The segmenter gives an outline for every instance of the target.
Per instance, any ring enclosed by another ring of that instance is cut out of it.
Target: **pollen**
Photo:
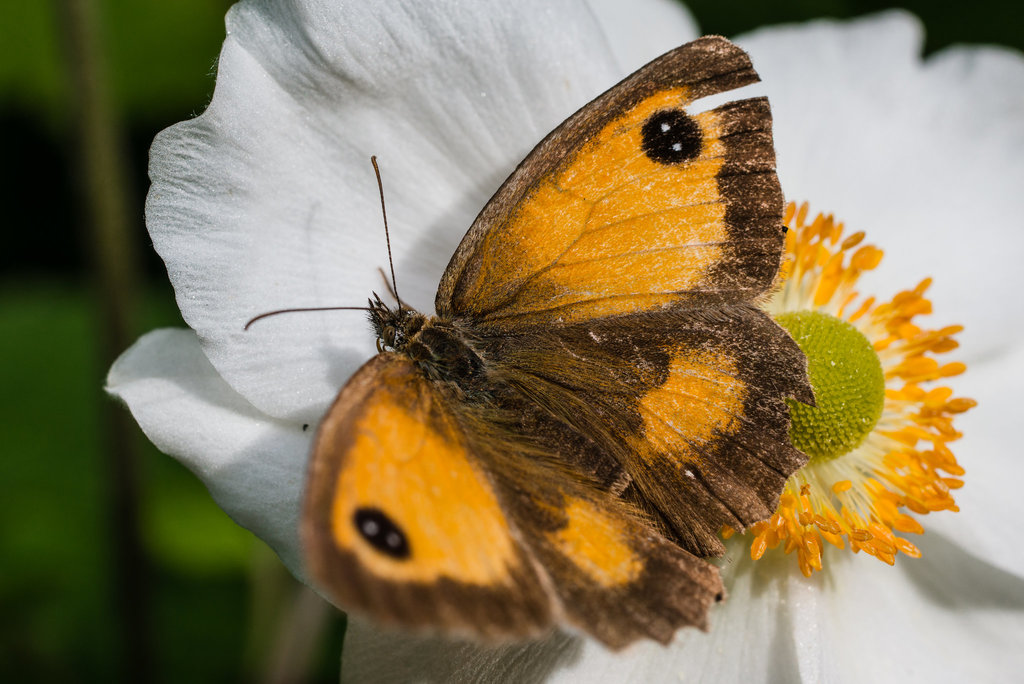
[[[844,225],[820,213],[810,222],[808,206],[791,204],[786,209],[787,245],[780,286],[764,307],[790,332],[807,356],[817,407],[791,404],[793,444],[809,455],[810,462],[788,480],[773,516],[750,527],[750,555],[756,560],[775,549],[794,556],[805,577],[823,569],[826,546],[865,553],[893,566],[897,556],[920,557],[920,549],[902,535],[924,533],[919,517],[932,513],[958,511],[954,493],[962,486],[964,473],[949,446],[962,436],[953,423],[956,416],[976,406],[972,399],[956,396],[948,381],[967,370],[964,364],[943,357],[959,347],[955,338],[962,326],[928,329],[920,319],[933,311],[927,295],[930,278],[882,303],[855,290],[860,275],[879,266],[884,252],[865,242],[862,231],[844,236]]]

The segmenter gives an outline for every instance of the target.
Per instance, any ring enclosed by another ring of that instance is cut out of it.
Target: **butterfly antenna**
[[[370,311],[371,309],[367,307],[337,306],[331,307],[292,308],[271,311],[255,316],[246,323],[243,329],[246,332],[256,321],[273,316],[281,314],[299,312],[335,311],[340,310],[353,310]]]
[[[404,308],[397,291],[397,287],[393,262],[387,218],[382,180],[378,165],[376,156],[372,155],[371,160],[375,173],[379,191],[384,226],[386,239],[391,277],[391,288],[400,309]]]

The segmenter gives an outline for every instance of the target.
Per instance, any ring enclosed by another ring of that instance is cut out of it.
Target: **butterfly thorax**
[[[480,355],[469,342],[464,331],[451,322],[433,316],[429,317],[405,306],[390,308],[375,295],[375,299],[370,301],[370,319],[377,337],[378,350],[383,353],[392,352],[402,354],[412,359],[428,378],[450,384],[466,395],[473,395],[481,390],[484,362]]]

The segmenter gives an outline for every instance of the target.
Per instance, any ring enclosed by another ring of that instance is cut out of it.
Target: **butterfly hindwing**
[[[724,593],[718,569],[667,540],[626,501],[612,497],[609,493],[576,492],[564,487],[558,508],[546,508],[538,504],[541,498],[531,496],[511,507],[519,530],[544,570],[559,601],[564,620],[613,648],[621,648],[643,637],[667,644],[679,628],[689,626],[708,628],[707,613],[711,604],[723,598]]]
[[[471,319],[476,327],[508,329],[552,322],[574,322],[653,309],[687,300],[697,305],[748,299],[766,290],[777,272],[782,248],[782,197],[776,176],[769,107],[765,98],[749,99],[690,116],[684,108],[695,99],[757,81],[746,53],[724,39],[711,37],[695,41],[655,60],[569,118],[527,157],[481,212],[449,264],[438,291],[436,306],[439,316]]]
[[[338,605],[370,615],[381,621],[411,627],[428,627],[493,639],[532,636],[545,631],[553,621],[551,601],[527,552],[515,537],[491,483],[468,450],[466,439],[442,396],[411,361],[399,354],[379,355],[362,367],[344,388],[318,430],[307,486],[304,537],[311,572]]]
[[[785,396],[811,403],[802,353],[789,336],[763,313],[743,303],[710,309],[670,309],[599,320],[559,328],[526,330],[511,341],[505,336],[488,338],[492,355],[501,359],[502,380],[536,405],[544,407],[567,433],[589,435],[591,445],[574,448],[576,468],[595,473],[612,488],[626,489],[662,521],[670,536],[691,552],[705,557],[723,550],[717,534],[723,524],[742,529],[771,515],[786,478],[807,460],[788,441],[789,420]]]
[[[338,604],[404,626],[434,627],[450,633],[470,633],[490,639],[522,638],[542,633],[558,621],[567,621],[615,648],[644,637],[667,642],[680,626],[706,626],[707,608],[724,592],[716,569],[660,536],[629,503],[599,489],[546,455],[530,453],[542,443],[500,432],[502,421],[488,420],[488,428],[478,429],[480,417],[470,408],[451,403],[401,354],[382,354],[364,366],[346,386],[319,429],[306,504],[306,544],[312,573]]]
[[[551,588],[559,621],[568,623],[617,649],[644,637],[667,643],[681,626],[707,627],[707,608],[724,595],[718,569],[662,536],[641,509],[601,486],[578,463],[594,445],[586,436],[566,431],[543,410],[517,399],[515,394],[498,390],[488,405],[460,404],[457,410],[467,436],[488,473],[513,528],[536,562],[545,585]]]

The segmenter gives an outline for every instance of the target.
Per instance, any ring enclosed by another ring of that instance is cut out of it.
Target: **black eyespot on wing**
[[[375,549],[393,558],[401,560],[409,558],[411,553],[407,538],[401,529],[384,513],[378,509],[366,508],[360,508],[355,511],[353,521],[358,531]]]
[[[700,154],[702,141],[699,125],[682,110],[664,110],[654,113],[644,124],[641,131],[643,152],[652,160],[662,164],[675,164],[694,159]]]

